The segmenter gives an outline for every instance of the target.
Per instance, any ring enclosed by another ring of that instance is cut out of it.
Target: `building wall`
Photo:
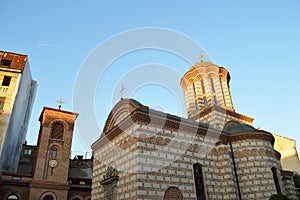
[[[215,145],[218,141],[222,141],[224,136],[216,139],[215,134],[193,134],[187,131],[175,131],[151,126],[139,125],[126,130],[107,143],[99,144],[99,148],[94,149],[94,170],[92,192],[93,199],[104,199],[105,193],[104,188],[100,183],[104,178],[108,166],[113,166],[117,169],[119,178],[115,192],[117,199],[163,199],[166,191],[170,187],[177,187],[181,192],[185,200],[194,200],[196,196],[193,164],[198,163],[202,165],[205,189],[205,194],[208,199],[238,199],[238,192],[231,151],[230,146],[228,142],[222,142],[216,146]],[[280,174],[281,166],[279,160],[280,156],[278,152],[274,151],[272,141],[273,138],[271,134],[261,131],[259,132],[240,133],[232,136],[232,144],[236,165],[240,190],[243,199],[269,199],[272,194],[276,194],[275,184],[271,167],[276,167],[279,179],[279,184],[283,194],[289,194]],[[109,138],[101,138],[104,140]]]
[[[29,196],[29,186],[28,184],[22,185],[15,185],[9,184],[5,185],[5,184],[1,186],[0,191],[0,195],[1,199],[7,200],[10,195],[16,195],[19,199],[24,200],[22,199],[27,200]]]
[[[139,171],[140,164],[138,166],[138,157],[137,157],[139,149],[137,147],[137,141],[132,139],[128,134],[135,135],[133,134],[137,134],[137,130],[138,126],[134,127],[125,134],[119,136],[113,141],[109,142],[105,144],[104,148],[98,149],[94,152],[93,182],[92,185],[92,193],[93,199],[104,199],[104,189],[100,182],[105,174],[108,166],[113,166],[118,169],[118,174],[120,178],[118,184],[121,185],[117,187],[118,194],[120,199],[136,199],[137,194],[138,190],[138,185],[130,185],[131,181],[137,181],[138,176],[139,175],[135,173]]]
[[[8,132],[9,119],[10,120],[13,107],[20,82],[20,78],[21,74],[20,73],[5,71],[0,70],[0,83],[2,84],[3,79],[5,75],[13,77],[11,79],[10,86],[4,88],[2,85],[0,90],[1,96],[5,98],[3,110],[1,111],[0,118],[0,143],[1,141],[0,150],[1,155],[0,158],[0,168],[1,170],[3,165],[5,158],[6,160],[6,153],[7,147],[9,143],[9,139],[13,140],[17,140],[16,139],[11,137],[12,132]],[[8,168],[4,168],[4,170],[6,169]]]
[[[0,77],[3,80],[4,75],[10,76],[12,77],[11,82],[8,88],[3,89],[4,86],[0,89],[1,97],[5,97],[5,102],[3,111],[0,116],[1,152],[0,164],[0,168],[6,171],[11,171],[16,172],[22,145],[21,145],[25,140],[29,120],[37,86],[37,82],[32,80],[30,69],[28,62],[26,62],[25,66],[22,72],[11,69],[2,69],[0,72]]]
[[[281,153],[281,160],[282,168],[286,170],[292,171],[297,173],[300,174],[300,163],[299,156],[296,149],[296,144],[295,140],[274,134],[273,135],[275,139],[274,148]]]
[[[249,122],[248,117],[244,117],[248,119],[243,119],[242,117],[238,117],[226,114],[226,110],[219,109],[217,108],[219,110],[213,110],[216,108],[210,108],[208,109],[212,109],[212,111],[206,114],[206,113],[202,115],[200,114],[194,116],[195,118],[194,120],[199,122],[200,123],[204,123],[209,124],[210,127],[215,128],[219,130],[223,130],[229,121],[230,122],[234,122],[243,124],[247,124],[251,126],[252,126],[252,121],[250,121]]]
[[[37,146],[33,145],[24,145],[26,144],[22,145],[22,150],[20,156],[17,173],[24,174],[33,174],[33,169],[35,161],[36,155],[36,150]]]

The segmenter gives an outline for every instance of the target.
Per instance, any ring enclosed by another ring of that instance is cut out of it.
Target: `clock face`
[[[49,166],[53,168],[57,166],[57,164],[58,164],[56,160],[50,160],[49,162]]]

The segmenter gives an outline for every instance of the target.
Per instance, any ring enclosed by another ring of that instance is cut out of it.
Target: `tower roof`
[[[56,112],[61,113],[67,114],[75,116],[75,120],[77,118],[79,114],[77,113],[72,112],[59,109],[47,107],[44,107],[40,115],[39,120],[40,122],[43,118],[43,114],[44,116],[45,111],[47,111],[47,110]]]

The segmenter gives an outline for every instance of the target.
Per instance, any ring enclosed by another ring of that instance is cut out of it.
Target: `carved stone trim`
[[[101,185],[107,185],[115,181],[118,181],[119,180],[119,176],[113,176],[109,178],[101,181],[100,182]]]

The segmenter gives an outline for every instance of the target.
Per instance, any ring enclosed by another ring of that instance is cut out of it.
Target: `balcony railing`
[[[7,86],[1,86],[0,89],[0,94],[7,94],[9,87]]]

